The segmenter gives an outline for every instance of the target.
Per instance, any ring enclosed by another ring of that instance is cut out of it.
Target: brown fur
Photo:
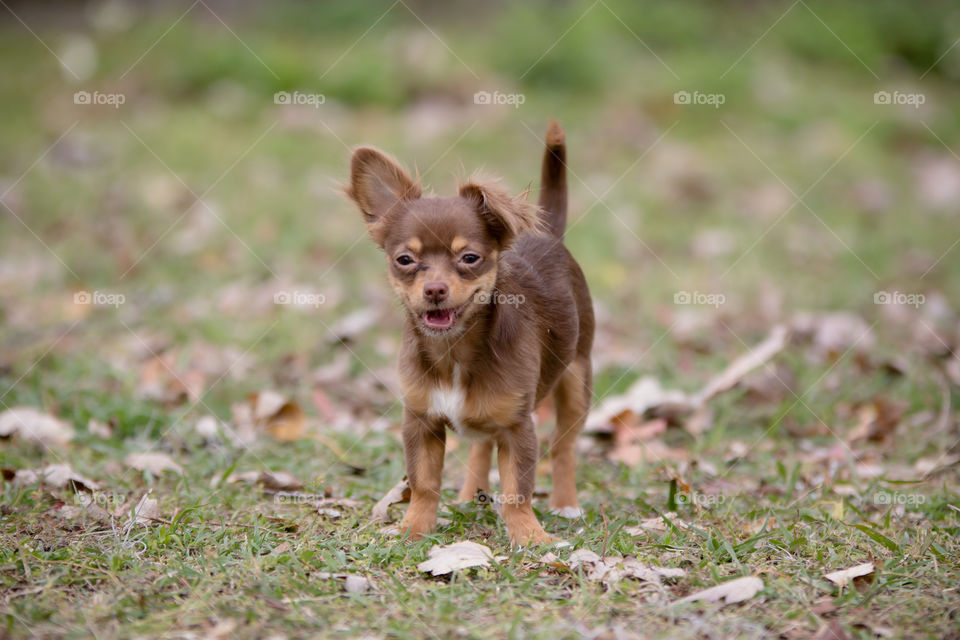
[[[354,151],[348,195],[358,204],[373,239],[387,254],[389,280],[400,297],[407,314],[399,358],[399,369],[405,404],[403,438],[412,498],[401,526],[414,539],[433,530],[438,506],[446,427],[452,427],[473,438],[461,500],[472,499],[477,489],[487,490],[493,446],[497,448],[503,496],[503,517],[513,544],[550,541],[531,508],[539,446],[530,415],[537,404],[552,392],[557,410],[557,429],[551,444],[555,485],[549,506],[555,509],[576,509],[574,443],[587,415],[591,396],[590,351],[595,328],[590,295],[582,271],[562,243],[567,208],[564,133],[554,122],[547,133],[539,208],[488,180],[472,179],[453,197],[422,197],[419,185],[394,161],[372,147]]]

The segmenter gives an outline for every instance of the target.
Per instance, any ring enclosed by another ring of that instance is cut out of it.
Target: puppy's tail
[[[566,227],[567,207],[566,158],[565,134],[558,122],[552,121],[548,128],[545,143],[545,150],[542,163],[540,196],[538,203],[543,212],[545,226],[556,238],[562,238]]]

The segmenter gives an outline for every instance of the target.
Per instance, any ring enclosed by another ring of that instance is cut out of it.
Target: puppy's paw
[[[561,541],[561,539],[547,533],[540,525],[535,523],[534,525],[530,525],[516,526],[512,528],[508,527],[508,531],[511,541],[511,545],[517,547],[538,544],[548,544]]]
[[[551,507],[549,511],[552,514],[568,519],[578,519],[583,517],[584,513],[583,509],[577,506],[566,506],[562,507]]]
[[[398,528],[400,535],[407,534],[407,541],[414,542],[422,539],[425,535],[433,532],[435,528],[436,517],[412,516],[408,513],[401,522]]]

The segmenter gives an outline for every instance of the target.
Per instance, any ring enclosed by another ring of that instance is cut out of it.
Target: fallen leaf
[[[873,563],[864,563],[850,568],[829,573],[824,575],[826,579],[835,584],[842,589],[851,581],[857,578],[869,575],[873,573],[875,568]]]
[[[820,627],[811,640],[847,640],[849,637],[844,631],[841,625],[838,621],[834,620]]]
[[[810,341],[810,353],[823,360],[832,361],[848,351],[856,353],[867,353],[872,347],[875,340],[870,326],[861,317],[849,312],[833,312],[819,314],[809,313],[799,314],[791,322],[792,334],[799,339]]]
[[[749,372],[766,363],[784,348],[791,333],[786,325],[776,325],[766,339],[748,352],[735,360],[720,373],[712,378],[698,393],[691,395],[681,391],[664,389],[658,380],[649,376],[638,379],[624,394],[606,398],[590,415],[585,426],[585,433],[606,434],[617,433],[618,423],[628,423],[640,420],[649,415],[685,424],[692,433],[699,433],[710,427],[712,422],[708,413],[696,413],[704,408],[707,402],[721,393],[735,387]],[[658,445],[663,451],[654,456],[634,449],[616,456],[622,460],[661,459],[688,459],[677,451]]]
[[[373,587],[373,583],[366,577],[355,574],[351,574],[340,572],[336,573],[328,572],[320,572],[314,575],[317,579],[326,580],[333,579],[344,580],[344,589],[349,593],[364,593],[368,591]]]
[[[253,484],[262,484],[267,490],[276,491],[289,491],[298,489],[302,487],[303,483],[290,473],[282,471],[250,471],[237,474],[231,474],[227,479],[227,483],[243,482]]]
[[[143,453],[132,453],[127,456],[124,461],[126,465],[141,471],[148,471],[155,475],[160,475],[165,471],[172,471],[179,475],[183,475],[183,470],[181,466],[175,462],[166,454],[158,452],[147,452]]]
[[[656,531],[663,532],[670,528],[670,523],[682,530],[690,526],[679,518],[675,512],[668,512],[662,516],[658,516],[641,520],[638,526],[625,528],[624,531],[630,535],[636,536],[645,534],[648,531]]]
[[[847,437],[848,442],[864,439],[875,442],[888,442],[899,424],[907,408],[907,403],[891,401],[883,396],[877,396],[872,399],[871,403],[860,408],[857,413],[859,419],[857,424]]]
[[[31,484],[39,482],[55,488],[69,488],[76,492],[83,491],[91,491],[99,489],[99,484],[73,471],[68,465],[61,464],[47,466],[41,470],[17,470],[12,481],[16,484]]]
[[[330,338],[332,342],[349,342],[359,335],[374,326],[380,314],[377,309],[370,307],[365,307],[349,314],[336,323],[330,330]]]
[[[157,500],[150,497],[150,492],[143,495],[135,507],[131,516],[126,522],[125,527],[129,529],[135,524],[145,524],[149,525],[156,524],[161,519]]]
[[[631,411],[627,411],[613,419],[613,433],[614,443],[613,448],[608,454],[609,459],[621,462],[631,466],[650,459],[656,459],[651,450],[646,447],[643,443],[665,432],[667,427],[667,420],[660,418],[637,425],[637,415]],[[653,448],[658,445],[652,443]]]
[[[591,411],[584,429],[589,433],[612,433],[615,428],[615,421],[632,415],[642,417],[650,410],[666,405],[676,405],[693,410],[691,400],[684,392],[676,390],[664,390],[657,379],[647,376],[639,379],[622,395],[608,397],[595,410]]]
[[[690,456],[688,449],[669,447],[660,438],[641,443],[632,443],[610,451],[608,455],[609,459],[621,462],[629,466],[645,463],[676,462],[689,462]]]
[[[107,525],[112,523],[112,515],[104,509],[87,493],[77,493],[76,500],[83,509],[86,516],[101,524]]]
[[[366,577],[358,575],[347,575],[345,582],[345,589],[347,593],[355,593],[353,594],[366,593],[370,588],[370,581]]]
[[[626,558],[619,556],[611,556],[601,557],[597,553],[587,549],[578,549],[571,553],[569,560],[569,569],[584,568],[587,579],[613,584],[624,578],[634,578],[659,585],[662,578],[675,578],[684,577],[687,573],[682,569],[676,568],[654,567],[645,565],[635,558]]]
[[[88,433],[97,437],[106,439],[112,437],[112,428],[109,424],[90,418],[87,425]]]
[[[237,627],[237,622],[233,620],[227,619],[218,621],[215,625],[208,629],[204,635],[202,640],[226,640],[235,636],[235,632]]]
[[[921,202],[930,207],[936,209],[951,211],[960,196],[960,168],[955,160],[945,153],[932,154],[925,153],[919,155],[913,162],[913,172],[917,197]]]
[[[376,504],[372,510],[372,516],[375,521],[386,522],[389,520],[388,515],[388,509],[392,504],[409,502],[410,498],[410,486],[405,476],[404,478],[387,492]]]
[[[249,394],[247,403],[234,405],[233,410],[233,420],[238,443],[247,444],[252,442],[260,432],[266,432],[278,440],[285,441],[292,441],[300,439],[305,435],[306,417],[301,407],[296,403],[273,391],[264,391]]]
[[[75,431],[72,425],[58,418],[31,407],[14,407],[0,413],[0,437],[7,437],[17,434],[30,441],[42,444],[63,445],[69,442],[74,437]]]
[[[195,425],[195,429],[198,434],[208,440],[216,438],[218,436],[220,429],[220,424],[216,417],[211,415],[207,415],[200,418]]]
[[[172,353],[152,354],[141,367],[139,381],[137,387],[137,393],[142,397],[160,402],[168,406],[176,406],[188,401],[197,402],[202,395],[206,384],[206,375],[198,369],[193,369],[186,371],[178,371],[175,357]]]
[[[448,574],[453,571],[473,567],[488,566],[493,557],[491,550],[487,547],[478,543],[470,541],[464,541],[448,545],[432,547],[428,554],[429,559],[419,564],[418,569],[436,576]]]
[[[763,580],[756,576],[747,576],[728,581],[713,587],[694,593],[673,603],[678,604],[693,602],[722,602],[726,605],[744,601],[753,598],[764,586]]]
[[[836,605],[831,597],[825,597],[820,599],[811,607],[810,611],[815,614],[821,616],[831,613],[837,610],[837,606]]]

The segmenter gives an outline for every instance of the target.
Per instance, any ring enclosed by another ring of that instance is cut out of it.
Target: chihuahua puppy
[[[399,164],[376,148],[362,147],[353,151],[348,196],[358,205],[373,241],[386,253],[388,276],[406,311],[399,365],[404,405],[402,433],[411,501],[400,528],[415,540],[435,529],[448,427],[471,441],[461,500],[468,501],[480,490],[488,492],[492,451],[496,445],[502,492],[502,513],[512,545],[556,541],[543,530],[533,510],[532,501],[539,450],[532,414],[538,403],[552,393],[558,422],[550,446],[553,480],[550,508],[567,518],[581,515],[575,485],[575,440],[584,423],[592,399],[590,354],[594,333],[594,318],[590,294],[581,269],[563,244],[567,207],[564,131],[554,122],[547,132],[538,208],[489,181],[470,180],[452,197],[429,197]]]

